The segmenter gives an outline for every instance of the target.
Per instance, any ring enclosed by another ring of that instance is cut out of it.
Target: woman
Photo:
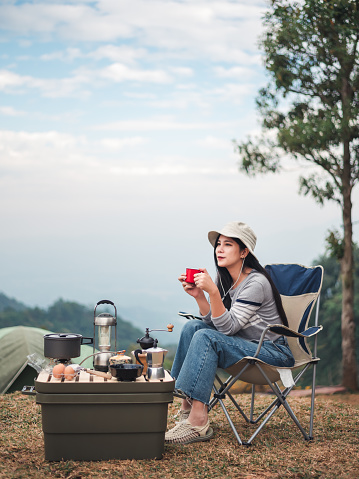
[[[208,419],[208,406],[217,368],[227,368],[246,356],[251,356],[255,353],[263,330],[270,324],[281,324],[288,325],[279,294],[270,277],[258,261],[253,252],[256,244],[256,236],[249,226],[241,222],[230,222],[221,231],[209,231],[208,238],[214,249],[214,257],[218,273],[216,283],[212,281],[206,269],[200,268],[201,273],[195,274],[195,284],[187,283],[185,273],[178,277],[186,293],[196,300],[202,319],[190,321],[183,326],[171,373],[172,377],[176,378],[176,388],[184,393],[187,399],[183,399],[177,425],[166,433],[165,439],[167,443],[175,443],[186,444],[209,439],[214,435]],[[285,338],[268,331],[257,358],[278,367],[290,367],[294,365],[294,359]],[[209,294],[207,300],[204,293]]]

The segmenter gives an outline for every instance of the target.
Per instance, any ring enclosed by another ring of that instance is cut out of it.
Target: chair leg
[[[224,383],[217,375],[216,378],[220,386],[218,389],[214,383],[213,387],[214,395],[210,402],[209,411],[219,402],[230,426],[240,446],[241,445],[250,445],[255,438],[279,408],[280,406],[284,407],[291,418],[302,434],[305,440],[312,440],[314,412],[315,386],[315,382],[316,364],[310,364],[314,367],[313,374],[313,380],[311,404],[311,410],[309,434],[305,431],[294,413],[287,400],[289,394],[293,387],[285,388],[282,391],[276,383],[271,383],[265,372],[257,362],[255,365],[259,370],[267,383],[271,388],[276,397],[266,409],[255,419],[254,418],[255,385],[252,383],[250,414],[248,418],[230,392],[232,385],[240,378],[241,374],[235,377],[231,376]],[[223,401],[226,394],[237,410],[248,423],[255,424],[262,420],[262,421],[248,441],[243,441],[240,437],[230,416]],[[310,366],[308,363],[298,374],[294,379],[295,385]]]
[[[274,407],[278,400],[274,400],[259,416],[255,419],[253,419],[254,415],[254,410],[255,390],[255,386],[256,385],[252,384],[251,401],[250,417],[250,421],[248,421],[252,424],[255,424],[259,422],[267,413],[269,411]]]
[[[220,404],[224,413],[231,428],[240,446],[241,444],[242,446],[242,441],[228,412],[221,398],[217,398],[217,400]],[[213,386],[213,389],[215,393],[216,394],[220,394],[214,384]]]
[[[235,407],[242,416],[246,421],[246,422],[250,423],[250,419],[242,409],[239,405],[237,401],[234,398],[230,392],[231,391],[227,391],[226,393],[232,402]]]
[[[249,362],[243,369],[239,375],[235,376],[236,377],[231,376],[223,383],[216,373],[215,379],[216,378],[220,385],[219,393],[221,393],[226,394],[228,390],[229,391],[232,386],[246,370],[249,366]],[[209,406],[209,410],[213,408],[217,403],[218,399],[214,397],[210,402]]]
[[[250,423],[252,423],[254,422],[253,419],[254,401],[255,391],[255,386],[256,385],[252,384],[251,393],[251,398],[250,415]]]
[[[232,378],[233,377],[228,378],[223,384],[223,382],[217,374],[216,374],[215,378],[219,384],[219,389],[216,388],[214,383],[213,387],[214,395],[210,401],[208,409],[209,412],[219,401],[217,396],[218,394],[222,394],[223,393],[221,392],[226,390],[227,384]]]
[[[309,438],[313,440],[313,429],[314,415],[315,395],[316,374],[316,364],[313,364],[313,372],[312,385],[311,404],[310,424],[309,434]]]
[[[288,388],[288,392],[284,395],[283,393],[279,394],[278,392],[270,381],[266,374],[258,364],[255,365],[260,369],[260,370],[263,376],[266,380],[272,389],[275,394],[277,395],[278,399],[283,406],[287,411],[289,415],[302,433],[305,439],[309,441],[310,438],[299,422],[294,413],[290,407],[286,399],[286,397],[289,393],[292,388]]]
[[[253,424],[257,424],[263,417],[265,417],[268,412],[278,403],[278,399],[274,399],[274,401],[259,415],[256,419],[252,421]]]
[[[259,433],[266,424],[270,419],[276,411],[277,411],[281,404],[280,403],[277,399],[275,402],[277,403],[275,407],[272,410],[266,417],[263,421],[255,431],[254,433],[246,443],[248,445],[250,445],[254,439]]]

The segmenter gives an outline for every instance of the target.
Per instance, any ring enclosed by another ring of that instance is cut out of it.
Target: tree
[[[340,263],[342,286],[342,308],[341,321],[342,343],[342,385],[357,391],[358,386],[355,347],[354,292],[352,228],[352,191],[359,178],[359,59],[358,50],[359,28],[359,0],[303,0],[295,2],[287,0],[272,0],[264,19],[265,32],[259,43],[264,50],[264,63],[269,75],[269,84],[259,92],[257,103],[262,121],[262,136],[239,143],[235,142],[235,147],[240,156],[239,168],[250,176],[259,173],[280,172],[287,158],[302,162],[308,162],[316,167],[317,173],[300,178],[300,193],[312,196],[321,206],[326,201],[334,201],[341,207],[344,233],[332,232],[328,239]]]

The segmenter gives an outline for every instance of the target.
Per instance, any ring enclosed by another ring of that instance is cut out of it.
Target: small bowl
[[[118,364],[110,365],[110,370],[112,377],[113,377],[120,381],[135,381],[137,377],[141,376],[143,370],[143,366],[139,364],[125,364],[121,363],[123,364]]]

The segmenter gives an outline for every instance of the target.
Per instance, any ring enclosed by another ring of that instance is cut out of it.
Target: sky
[[[291,164],[282,174],[249,178],[238,171],[238,159],[231,140],[241,141],[260,132],[260,120],[254,103],[258,92],[268,81],[258,45],[266,3],[260,0],[37,0],[29,1],[1,0],[0,5],[0,291],[30,306],[47,307],[59,298],[93,306],[101,299],[111,299],[126,320],[164,328],[169,318],[179,332],[182,321],[176,314],[179,310],[197,313],[193,299],[184,293],[177,278],[188,267],[205,267],[214,276],[213,253],[206,234],[233,220],[248,222],[258,236],[256,253],[262,264],[280,262],[310,264],[325,251],[325,238],[329,228],[341,228],[341,211],[334,203],[319,207],[312,199],[298,195],[298,177],[304,169]],[[353,220],[359,220],[356,190],[353,196]],[[354,226],[354,241],[359,233]]]

